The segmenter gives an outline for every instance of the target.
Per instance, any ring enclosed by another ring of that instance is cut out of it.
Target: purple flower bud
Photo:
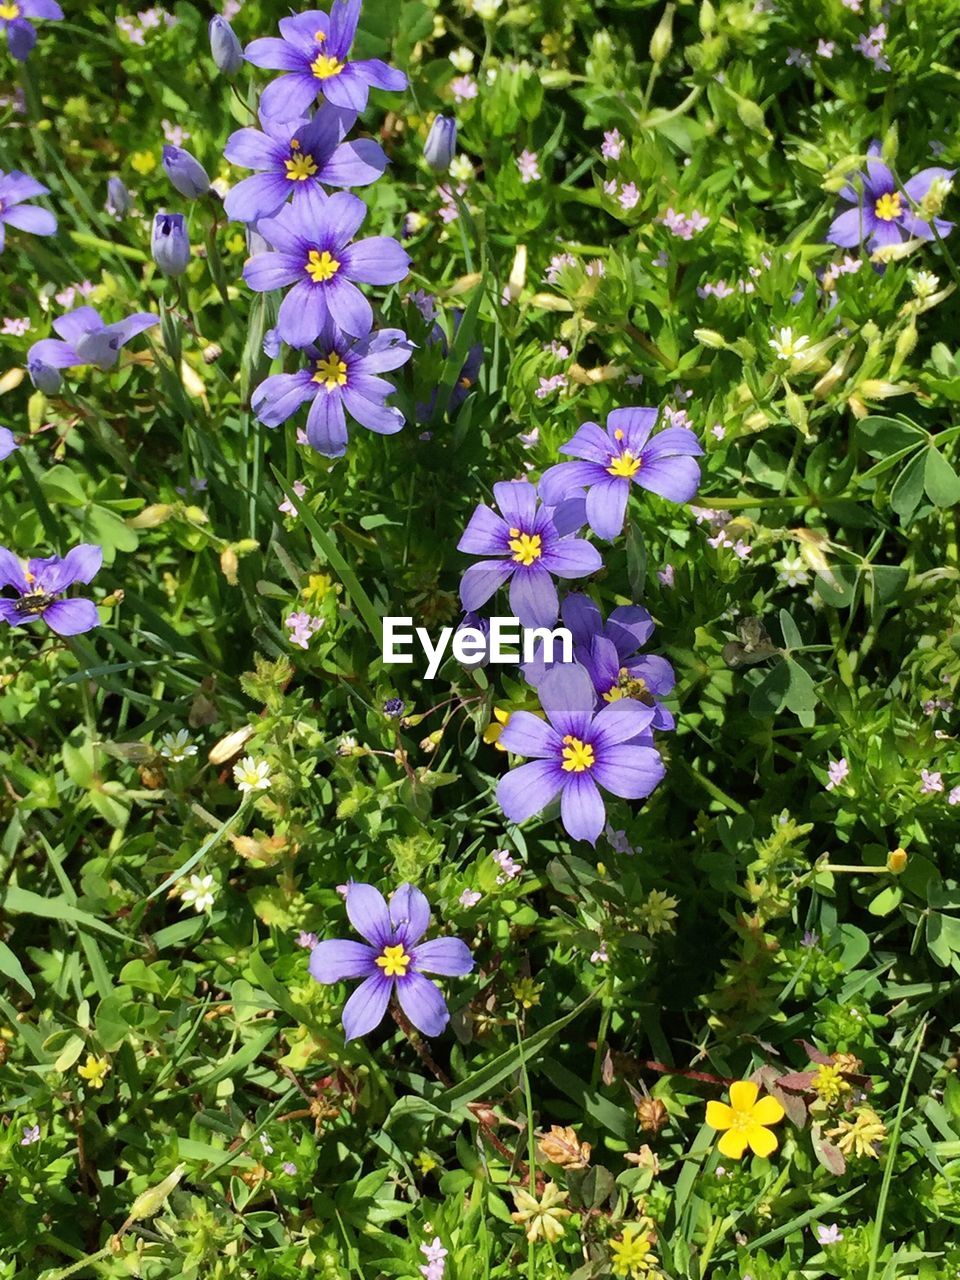
[[[209,36],[212,57],[218,69],[228,77],[234,77],[244,62],[241,44],[229,23],[222,15],[214,15],[209,24]]]
[[[210,180],[203,166],[186,150],[170,145],[164,145],[162,156],[163,167],[171,183],[180,194],[191,199],[206,195],[210,189]]]
[[[28,373],[35,388],[45,394],[54,395],[58,393],[62,384],[61,374],[58,369],[38,359],[32,359],[27,362]]]
[[[457,131],[457,124],[455,119],[438,115],[433,121],[424,146],[424,157],[431,169],[439,173],[445,173],[454,157],[456,151]]]
[[[128,213],[132,205],[132,199],[128,190],[121,178],[115,176],[108,179],[106,210],[110,215],[122,218]]]
[[[173,277],[181,275],[186,269],[190,259],[190,247],[183,215],[161,211],[154,217],[151,245],[151,251],[155,262],[164,274]]]

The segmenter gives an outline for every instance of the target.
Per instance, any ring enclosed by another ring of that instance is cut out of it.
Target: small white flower
[[[169,732],[162,734],[159,740],[159,754],[164,758],[176,763],[181,762],[197,754],[198,747],[192,743],[189,733],[184,728],[173,733]]]
[[[449,54],[449,60],[456,70],[462,73],[466,73],[471,70],[474,62],[474,54],[470,49],[464,46],[460,46]]]
[[[926,299],[936,292],[940,283],[939,277],[934,273],[922,270],[912,274],[910,281],[915,296],[919,299]]]
[[[795,360],[798,356],[802,356],[809,345],[810,339],[805,335],[794,336],[792,327],[782,327],[775,338],[769,340],[768,344],[779,358],[785,360]]]
[[[802,557],[786,555],[777,565],[778,578],[785,586],[792,587],[804,585],[809,582],[809,575]]]
[[[271,785],[271,769],[269,763],[265,761],[258,761],[250,756],[245,756],[234,766],[233,776],[239,790],[245,794],[253,792],[267,790]]]
[[[449,166],[449,173],[452,178],[459,183],[467,182],[473,179],[475,175],[474,166],[467,156],[460,154],[455,157],[451,162]]]
[[[492,21],[495,17],[502,0],[474,0],[473,7],[475,13],[481,20],[488,21]]]
[[[193,906],[198,914],[205,912],[213,906],[216,896],[213,876],[209,874],[202,876],[192,874],[189,878],[186,888],[181,889],[180,896],[184,906]]]

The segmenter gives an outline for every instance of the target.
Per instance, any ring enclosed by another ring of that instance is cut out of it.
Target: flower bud
[[[190,257],[190,247],[183,215],[161,211],[154,218],[151,243],[151,250],[153,258],[160,270],[167,276],[176,277],[184,273],[189,263]]]
[[[651,39],[649,49],[651,59],[656,65],[664,62],[669,54],[673,43],[672,28],[675,5],[669,2]]]
[[[233,77],[240,69],[244,60],[241,45],[229,22],[222,15],[214,15],[209,24],[209,37],[212,57],[218,69],[228,77]]]
[[[29,359],[27,363],[28,373],[35,388],[47,395],[54,395],[59,392],[62,384],[61,374],[58,369],[38,359]]]
[[[919,202],[919,216],[925,221],[929,221],[938,216],[942,212],[946,199],[952,188],[952,183],[948,177],[937,177],[932,182],[929,189]]]
[[[705,37],[712,35],[716,28],[716,12],[711,0],[702,0],[698,21],[701,34]]]
[[[434,119],[425,142],[423,153],[427,163],[436,173],[446,173],[455,155],[457,138],[457,122],[452,118],[439,115]]]
[[[111,216],[122,218],[128,213],[132,205],[132,198],[126,186],[120,177],[115,176],[108,179],[106,210]]]
[[[694,338],[702,345],[712,349],[724,349],[727,345],[726,341],[720,333],[714,330],[706,328],[694,330]]]
[[[206,195],[210,189],[210,179],[203,167],[192,154],[181,148],[169,145],[163,147],[162,162],[164,170],[173,187],[182,195],[191,199]]]
[[[886,865],[888,871],[894,875],[900,875],[905,871],[908,863],[908,853],[901,847],[899,847],[889,853],[887,858]]]

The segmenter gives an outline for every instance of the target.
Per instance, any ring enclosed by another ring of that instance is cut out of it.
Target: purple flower
[[[155,216],[152,229],[151,252],[154,260],[163,274],[172,277],[178,277],[186,270],[190,260],[190,246],[184,215],[160,211]]]
[[[556,464],[541,479],[541,492],[546,503],[554,504],[587,487],[586,514],[589,525],[599,536],[612,541],[622,530],[631,483],[677,502],[688,501],[696,491],[701,472],[695,457],[704,453],[692,430],[680,427],[670,427],[649,438],[658,417],[656,408],[622,408],[608,414],[605,430],[588,421],[560,451],[583,461]]]
[[[552,511],[540,504],[536,488],[525,480],[494,484],[494,497],[502,515],[481,503],[476,509],[457,547],[462,552],[490,557],[468,567],[461,580],[460,595],[464,609],[470,612],[481,607],[498,588],[510,581],[510,608],[524,627],[551,626],[556,622],[560,608],[554,578],[575,579],[592,574],[603,566],[599,551],[586,541],[567,536],[583,525],[583,506],[581,501],[565,502]]]
[[[356,112],[323,104],[311,120],[283,121],[261,114],[261,129],[245,128],[234,132],[227,141],[224,154],[233,165],[260,171],[240,182],[229,191],[223,204],[230,219],[249,223],[276,215],[291,196],[295,207],[310,189],[323,196],[323,187],[362,187],[376,181],[385,170],[388,160],[380,145],[371,139],[342,141],[356,120]]]
[[[816,1233],[817,1242],[822,1245],[835,1244],[843,1240],[844,1236],[837,1223],[827,1225],[817,1224]]]
[[[424,144],[424,157],[429,167],[439,173],[446,173],[456,153],[457,133],[457,122],[453,118],[436,115]]]
[[[16,0],[15,3],[0,3],[0,27],[5,31],[11,55],[20,62],[26,61],[36,42],[37,34],[29,19],[41,19],[60,20],[64,15],[60,5],[53,0]]]
[[[381,1022],[394,990],[404,1013],[425,1036],[441,1035],[449,1019],[449,1011],[438,987],[422,975],[426,972],[448,976],[463,976],[471,972],[474,962],[466,945],[461,939],[446,937],[420,942],[430,922],[430,909],[425,895],[406,882],[397,888],[388,905],[379,891],[370,884],[352,883],[346,895],[346,911],[351,922],[366,943],[344,940],[321,941],[312,951],[309,963],[310,974],[318,981],[329,985],[352,977],[365,979],[349,998],[343,1010],[343,1026],[348,1042],[370,1032]]]
[[[104,208],[111,217],[122,218],[129,212],[132,206],[132,199],[130,193],[122,179],[117,176],[113,176],[108,179],[107,190],[107,201]]]
[[[8,428],[0,426],[0,461],[4,460],[13,452],[19,448],[14,435],[12,431]]]
[[[4,249],[6,225],[37,235],[54,235],[58,225],[55,217],[49,210],[23,203],[35,197],[48,194],[50,189],[20,171],[5,172],[0,169],[0,251]]]
[[[97,311],[88,305],[69,312],[53,321],[53,327],[63,340],[43,339],[33,344],[28,352],[28,369],[33,363],[39,367],[58,369],[89,365],[108,370],[117,364],[120,348],[135,336],[159,323],[159,318],[151,313],[137,313],[115,324],[105,325]]]
[[[308,347],[319,335],[330,318],[346,334],[362,338],[372,330],[373,309],[353,281],[379,285],[395,284],[407,274],[410,259],[397,241],[380,235],[351,243],[368,210],[361,199],[343,191],[326,198],[316,189],[307,190],[296,206],[286,206],[275,218],[263,219],[258,228],[277,251],[259,254],[247,261],[242,275],[253,290],[262,292],[294,286],[281,302],[276,326],[282,340],[295,347]]]
[[[594,844],[604,827],[606,815],[600,789],[631,800],[649,796],[665,773],[657,750],[634,742],[653,721],[653,709],[630,699],[615,701],[595,714],[596,696],[590,676],[583,667],[566,665],[546,672],[538,691],[547,722],[528,712],[514,711],[501,733],[499,743],[509,753],[534,758],[500,778],[496,796],[508,819],[519,823],[545,808],[559,794],[561,798],[561,820],[569,836]]]
[[[661,656],[640,654],[639,650],[652,636],[654,624],[647,610],[638,606],[622,606],[614,609],[605,624],[599,608],[591,598],[580,593],[571,593],[565,597],[561,607],[562,623],[572,634],[574,661],[586,669],[591,678],[599,704],[631,698],[653,708],[652,729],[673,730],[674,716],[658,701],[673,689],[675,676],[671,665]],[[548,671],[558,664],[544,662],[542,643],[534,660],[520,667],[528,684],[539,687]]]
[[[272,428],[285,421],[308,400],[313,400],[305,427],[309,444],[326,457],[340,457],[346,452],[347,438],[346,412],[363,426],[379,434],[395,434],[406,422],[401,411],[385,403],[395,388],[379,374],[400,367],[409,360],[414,347],[400,329],[384,329],[357,341],[339,332],[329,317],[316,343],[305,351],[309,364],[295,373],[269,376],[252,394],[252,407],[260,420]]]
[[[210,179],[205,169],[191,153],[176,145],[164,145],[162,153],[162,164],[166,175],[177,192],[189,199],[197,198],[207,195],[210,190]]]
[[[245,56],[253,65],[285,72],[266,87],[261,99],[262,113],[281,119],[295,119],[307,111],[320,93],[334,105],[361,111],[366,107],[370,87],[399,91],[407,86],[407,76],[378,59],[355,61],[348,58],[359,20],[361,0],[335,0],[329,15],[317,9],[279,21],[281,38],[259,38],[246,47]]]
[[[841,247],[850,248],[865,242],[869,251],[898,244],[906,238],[935,239],[935,232],[943,238],[953,230],[953,224],[935,216],[955,171],[937,167],[925,168],[899,187],[889,167],[879,158],[880,148],[877,142],[868,149],[866,171],[858,174],[862,187],[862,194],[850,183],[840,191],[841,198],[854,206],[838,215],[831,224],[825,239]]]
[[[12,625],[25,625],[40,618],[58,635],[69,636],[87,631],[98,625],[99,618],[95,604],[86,598],[57,599],[67,588],[76,582],[89,583],[102,565],[102,548],[89,544],[80,544],[69,551],[65,557],[52,556],[45,559],[30,559],[25,568],[14,552],[0,546],[0,588],[11,587],[17,594],[16,600],[0,595],[0,618]]]

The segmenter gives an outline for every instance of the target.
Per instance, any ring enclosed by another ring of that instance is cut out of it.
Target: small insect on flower
[[[759,1097],[759,1087],[754,1081],[740,1081],[732,1084],[729,1091],[730,1105],[714,1100],[707,1102],[706,1123],[721,1133],[717,1149],[729,1159],[742,1159],[748,1147],[757,1156],[768,1157],[778,1148],[778,1139],[769,1127],[783,1120],[786,1111],[773,1096]]]
[[[168,732],[162,734],[159,740],[159,753],[162,757],[175,763],[180,763],[197,754],[198,747],[193,743],[187,730],[181,729],[174,733]]]
[[[514,1222],[524,1227],[527,1240],[532,1243],[541,1239],[553,1244],[560,1240],[564,1233],[564,1219],[571,1216],[571,1211],[563,1206],[568,1194],[551,1181],[544,1188],[541,1198],[537,1200],[530,1192],[517,1187],[512,1192],[517,1211],[510,1214]]]
[[[180,897],[184,906],[193,906],[196,912],[200,914],[211,909],[215,901],[216,893],[213,875],[209,874],[201,876],[192,873],[186,886],[180,890]]]
[[[234,780],[239,790],[244,794],[268,790],[272,783],[270,763],[263,760],[256,760],[250,756],[245,756],[234,766],[233,773]]]
[[[89,583],[102,565],[102,548],[89,544],[80,544],[62,558],[54,556],[43,559],[30,559],[25,567],[11,550],[0,546],[0,588],[10,587],[18,594],[16,600],[0,595],[0,619],[15,626],[42,620],[58,635],[70,636],[86,632],[99,624],[99,616],[94,602],[83,598],[63,599],[59,598],[67,588],[77,582]]]
[[[84,1065],[77,1068],[77,1073],[87,1084],[89,1088],[99,1090],[103,1088],[110,1069],[109,1059],[105,1057],[99,1058],[92,1054],[88,1054]]]
[[[365,941],[337,940],[322,941],[311,952],[309,966],[312,976],[321,983],[332,984],[351,978],[364,978],[343,1008],[343,1027],[348,1041],[370,1033],[382,1020],[394,993],[410,1022],[426,1036],[437,1036],[443,1032],[450,1015],[439,987],[422,975],[429,973],[457,978],[471,972],[475,964],[465,943],[458,938],[442,937],[420,942],[430,922],[430,909],[425,895],[407,882],[398,887],[388,903],[374,886],[361,883],[348,884],[345,899],[348,918]]]

